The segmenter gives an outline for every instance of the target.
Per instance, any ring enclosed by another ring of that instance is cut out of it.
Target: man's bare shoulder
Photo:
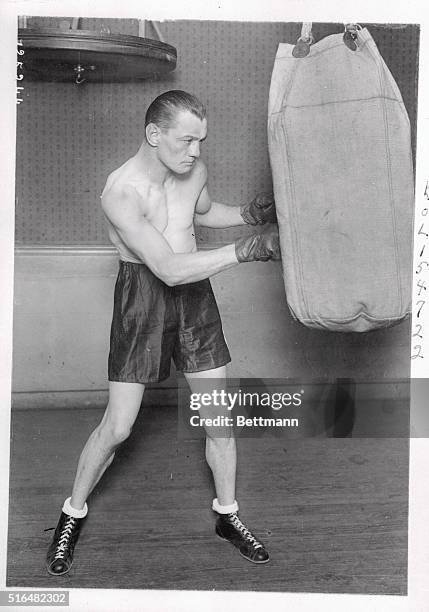
[[[101,197],[102,201],[109,201],[113,199],[124,198],[136,196],[136,192],[135,188],[136,184],[141,183],[141,177],[137,176],[134,158],[129,158],[125,163],[110,174],[107,179]]]
[[[113,225],[118,227],[125,223],[139,223],[144,215],[141,206],[141,197],[134,185],[126,182],[117,182],[110,187],[103,195],[101,201],[102,209],[107,218]]]
[[[139,199],[139,195],[135,185],[129,182],[124,182],[116,182],[107,189],[105,189],[101,197],[101,202],[103,210],[110,209],[119,205],[132,205],[134,201],[136,204]]]
[[[183,186],[190,197],[197,199],[207,183],[207,169],[205,164],[201,159],[197,159],[194,164],[190,173],[183,175],[179,178],[179,182],[183,182],[185,184]]]
[[[120,204],[132,204],[136,205],[140,203],[140,199],[145,190],[145,184],[144,177],[135,170],[134,158],[131,158],[120,167],[111,173],[108,177],[101,197],[101,201],[103,210],[107,208],[116,207]]]
[[[201,181],[203,187],[207,180],[207,174],[208,176],[207,168],[205,164],[201,159],[197,159],[194,166],[192,175],[193,174],[197,180]]]

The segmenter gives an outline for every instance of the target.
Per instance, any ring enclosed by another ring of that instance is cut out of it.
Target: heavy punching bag
[[[269,95],[268,130],[269,150],[280,235],[286,296],[292,314],[306,326],[336,331],[361,332],[389,326],[404,319],[411,311],[412,236],[414,186],[409,120],[400,92],[368,30],[346,25],[345,33],[332,35],[312,44],[311,24],[304,24],[302,34],[296,45],[280,43],[275,60]]]

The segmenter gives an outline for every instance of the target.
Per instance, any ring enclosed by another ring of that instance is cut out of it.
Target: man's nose
[[[193,141],[191,145],[190,151],[190,155],[195,158],[198,158],[200,155],[200,145],[199,141]]]

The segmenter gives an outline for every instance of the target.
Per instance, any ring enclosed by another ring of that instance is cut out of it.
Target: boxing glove
[[[277,225],[270,224],[259,233],[248,237],[244,237],[236,240],[235,245],[235,251],[238,262],[264,261],[273,260],[279,260],[281,256],[280,252],[279,235]]]
[[[274,197],[273,193],[260,193],[250,203],[242,205],[240,208],[240,212],[241,216],[246,223],[253,225],[268,223],[274,223],[277,221],[276,214]]]

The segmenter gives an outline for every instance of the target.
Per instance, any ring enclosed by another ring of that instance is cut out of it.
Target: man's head
[[[159,160],[172,171],[181,174],[189,172],[200,153],[200,143],[206,138],[207,130],[206,110],[202,103],[194,96],[184,91],[174,90],[163,93],[152,102],[147,111],[145,121],[146,139],[149,145],[155,149]]]
[[[181,111],[185,112],[187,111],[191,113],[201,120],[206,119],[206,109],[199,99],[189,93],[179,90],[171,90],[159,95],[150,105],[147,110],[145,118],[145,128],[150,122],[165,130],[173,126],[177,115]]]

